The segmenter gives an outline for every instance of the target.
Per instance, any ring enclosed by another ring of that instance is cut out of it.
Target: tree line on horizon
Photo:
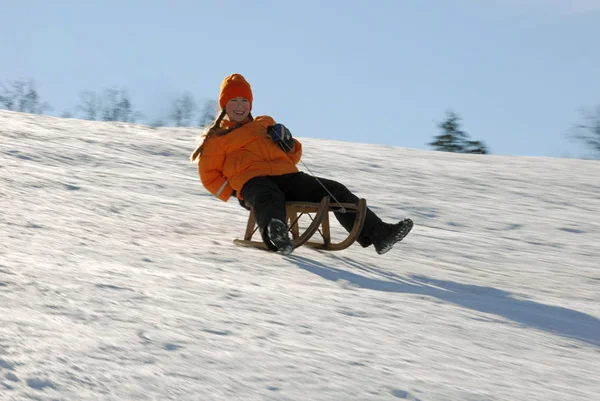
[[[79,95],[79,102],[75,108],[76,112],[64,111],[58,115],[63,118],[82,118],[87,120],[96,121],[136,123],[142,120],[147,120],[143,113],[135,109],[128,91],[123,88],[109,87],[100,92],[89,90],[82,91]],[[190,92],[183,92],[174,98],[170,106],[168,117],[151,120],[149,125],[154,127],[169,126],[169,122],[178,127],[205,126],[214,120],[216,116],[216,101],[212,100],[205,101],[201,107]],[[17,80],[7,83],[0,83],[0,108],[15,111],[36,114],[42,114],[53,110],[49,103],[41,100],[36,84],[33,80]]]
[[[80,93],[80,103],[75,107],[81,118],[88,120],[136,123],[141,120],[148,120],[143,114],[135,109],[127,90],[111,87],[99,92],[87,90]],[[201,107],[190,92],[183,92],[171,101],[168,117],[152,120],[149,125],[153,127],[169,126],[168,121],[177,127],[207,126],[214,120],[218,111],[216,100],[205,101]],[[453,111],[449,109],[444,120],[436,125],[440,131],[428,144],[433,150],[456,153],[489,154],[489,147],[481,140],[471,140],[469,135],[461,129],[461,117]],[[0,82],[0,108],[34,114],[43,114],[53,109],[48,102],[41,99],[36,83],[32,80],[17,80],[6,83]],[[582,121],[573,127],[568,134],[569,137],[582,143],[600,159],[600,104],[594,108],[582,110]],[[75,113],[64,111],[59,116],[64,118],[77,118]]]

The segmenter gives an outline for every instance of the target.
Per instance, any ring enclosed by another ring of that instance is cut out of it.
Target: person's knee
[[[336,181],[332,181],[330,188],[331,193],[341,202],[347,202],[352,203],[357,201],[358,199],[345,185],[341,183]]]
[[[280,191],[272,183],[267,177],[260,176],[252,179],[245,183],[241,190],[241,194],[244,199],[253,206],[260,203],[269,203],[275,201],[283,196],[283,194],[279,194]]]
[[[268,190],[264,190],[255,194],[254,198],[254,202],[258,204],[269,205],[280,203],[285,203],[285,198],[284,194],[279,191]]]

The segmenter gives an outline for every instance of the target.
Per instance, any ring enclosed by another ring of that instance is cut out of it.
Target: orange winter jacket
[[[198,169],[201,181],[206,189],[223,201],[227,201],[235,189],[238,197],[242,199],[240,192],[245,183],[251,179],[258,176],[280,175],[298,172],[296,165],[301,158],[302,146],[300,142],[294,139],[295,145],[291,151],[286,153],[279,145],[273,142],[267,131],[267,127],[274,125],[275,121],[270,116],[259,116],[222,136],[215,135],[206,139],[198,164]],[[220,127],[227,129],[238,124],[227,120],[222,120]]]

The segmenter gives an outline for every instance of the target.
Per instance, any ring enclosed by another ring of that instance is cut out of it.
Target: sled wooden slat
[[[330,201],[328,197],[324,197],[320,204],[300,203],[289,202],[286,206],[286,211],[288,215],[288,225],[293,227],[295,226],[297,230],[293,230],[292,233],[294,236],[294,231],[299,232],[298,223],[297,219],[290,220],[291,214],[296,215],[299,213],[315,213],[315,216],[312,222],[302,234],[296,237],[292,236],[292,245],[296,248],[307,242],[319,228],[325,216],[328,214]]]
[[[313,241],[305,243],[304,245],[318,249],[332,251],[342,250],[353,244],[356,240],[364,225],[366,214],[366,202],[364,199],[360,199],[358,205],[350,204],[341,204],[347,211],[352,210],[348,213],[357,213],[357,218],[355,221],[353,228],[348,235],[346,239],[338,243],[330,242],[329,225],[328,222],[326,227],[324,223],[323,236],[323,242],[313,242]]]
[[[255,230],[256,223],[256,219],[254,214],[252,211],[249,216],[245,234],[244,239],[248,240],[252,240],[251,239]]]
[[[330,203],[329,197],[324,197],[320,203],[304,202],[287,202],[286,206],[287,222],[290,227],[292,245],[296,248],[303,245],[318,249],[334,251],[344,249],[353,244],[356,240],[364,225],[366,214],[366,201],[361,198],[357,204],[346,203],[336,204]],[[346,213],[355,213],[357,216],[353,227],[346,238],[343,241],[335,243],[331,241],[330,221],[329,212],[337,212],[343,207]],[[242,246],[249,246],[264,249],[273,249],[273,246],[268,245],[263,241],[255,241],[251,239],[257,230],[256,219],[252,209],[249,216],[244,237],[244,239],[235,239],[234,244]],[[304,215],[308,215],[312,220],[308,227],[302,231],[299,226],[299,218]],[[321,235],[323,242],[309,241],[318,230]],[[259,237],[262,235],[258,233]]]
[[[323,239],[323,245],[326,250],[329,245],[330,247],[331,240],[331,236],[329,222],[329,213],[327,213],[324,217],[322,223],[322,232],[321,232]],[[310,245],[308,246],[313,246],[314,248],[314,245]],[[313,243],[315,242],[311,242],[311,244]]]
[[[252,247],[256,248],[265,249],[265,250],[269,249],[265,243],[261,241],[244,240],[236,239],[235,238],[234,243],[235,244],[241,246],[248,247]]]

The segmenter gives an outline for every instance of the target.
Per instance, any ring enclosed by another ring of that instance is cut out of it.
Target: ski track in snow
[[[416,222],[412,233],[385,256],[356,245],[338,253],[299,248],[289,257],[232,245],[233,238],[242,238],[248,213],[234,201],[223,203],[204,191],[188,158],[200,133],[198,129],[152,128],[127,124],[80,121],[0,111],[0,400],[460,400],[471,401],[522,400],[594,400],[600,390],[600,162],[546,158],[464,155],[302,138],[305,162],[315,174],[343,181],[388,222],[408,216]],[[334,219],[332,235],[343,235]]]

